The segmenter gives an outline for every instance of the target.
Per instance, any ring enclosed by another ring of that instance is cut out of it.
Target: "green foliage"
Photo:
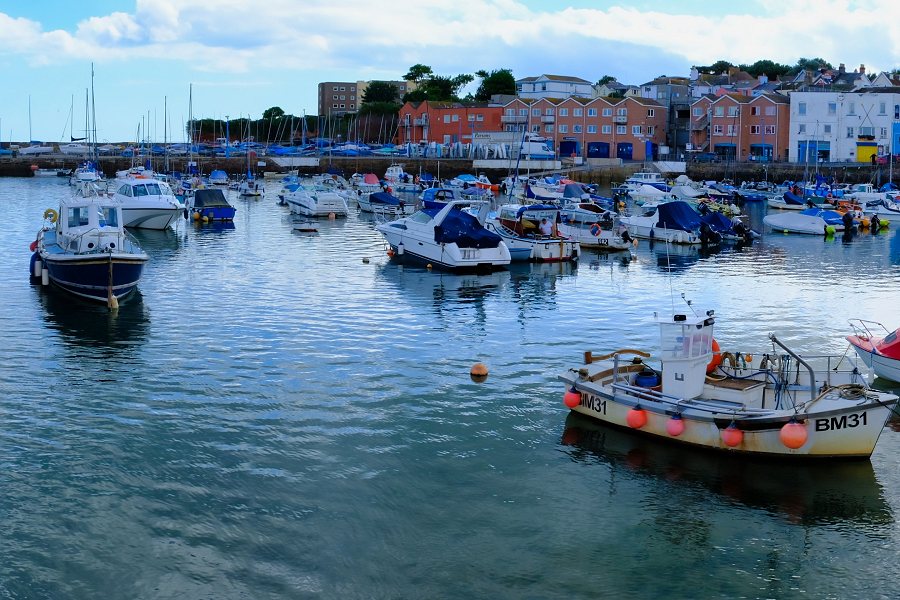
[[[418,83],[433,76],[433,72],[431,67],[421,64],[417,64],[412,66],[403,78],[407,81],[412,81]]]
[[[359,115],[396,115],[402,106],[396,102],[364,102],[359,109]]]
[[[267,120],[272,119],[276,119],[284,116],[285,111],[279,107],[275,106],[270,108],[263,111],[262,118]]]
[[[398,88],[392,84],[384,81],[372,81],[366,88],[362,96],[362,102],[363,106],[368,103],[396,103],[399,99],[399,95]]]
[[[781,64],[767,59],[763,59],[749,65],[739,65],[740,69],[755,77],[762,75],[766,75],[771,80],[783,77],[790,74],[792,69],[791,65]]]
[[[501,94],[514,95],[516,92],[515,80],[510,69],[503,68],[488,72],[484,70],[478,71],[474,74],[482,80],[473,97],[474,101],[485,102],[490,100],[491,96]]]
[[[712,74],[716,74],[727,73],[730,68],[735,66],[731,63],[724,60],[720,60],[708,66],[696,66],[697,70],[701,73]]]
[[[821,68],[829,69],[833,69],[833,66],[822,58],[800,58],[791,71],[795,74],[806,69],[816,71]]]
[[[617,80],[616,77],[609,75],[605,75],[598,80],[596,84],[597,86],[601,86],[611,82]]]

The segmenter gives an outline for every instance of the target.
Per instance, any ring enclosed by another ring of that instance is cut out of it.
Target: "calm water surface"
[[[28,282],[29,247],[45,211],[69,188],[55,180],[0,179],[0,203],[6,222],[0,267],[0,598],[896,598],[900,588],[894,573],[900,553],[900,432],[887,427],[871,460],[830,465],[790,465],[748,462],[660,445],[567,416],[555,375],[580,360],[582,351],[656,347],[651,312],[681,304],[680,294],[719,313],[717,338],[725,350],[764,351],[770,331],[800,351],[844,353],[848,318],[861,317],[898,326],[899,232],[829,240],[769,233],[749,247],[713,253],[639,245],[633,256],[586,254],[579,265],[522,265],[489,276],[450,275],[389,263],[381,238],[365,215],[319,224],[319,234],[293,234],[288,213],[270,198],[235,201],[239,210],[233,228],[180,224],[177,230],[137,234],[151,259],[137,293],[115,313]],[[486,383],[472,383],[468,368],[480,360],[492,370]],[[759,229],[764,206],[749,209]]]

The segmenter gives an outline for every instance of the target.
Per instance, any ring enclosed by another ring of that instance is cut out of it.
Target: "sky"
[[[691,67],[725,60],[737,64],[766,59],[792,65],[802,58],[819,57],[852,70],[864,63],[868,73],[900,67],[900,3],[895,0],[743,0],[725,1],[575,0],[570,2],[535,0],[264,0],[0,0],[0,141],[64,141],[85,131],[85,91],[93,86],[97,137],[103,143],[137,140],[138,128],[154,141],[182,141],[190,109],[195,118],[260,117],[264,110],[275,105],[294,115],[317,114],[317,84],[322,81],[399,80],[415,63],[429,66],[436,75],[448,76],[507,68],[517,79],[544,74],[576,76],[594,82],[609,74],[623,83],[639,85],[660,75],[687,76]],[[475,90],[477,81],[462,92]]]

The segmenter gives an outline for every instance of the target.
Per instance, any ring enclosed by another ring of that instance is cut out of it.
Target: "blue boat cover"
[[[449,213],[441,224],[434,226],[434,238],[437,243],[456,243],[459,247],[470,248],[497,248],[502,239],[499,235],[484,228],[475,216],[465,211],[454,208]],[[433,218],[442,208],[426,209],[422,211]]]
[[[553,210],[558,210],[558,207],[554,205],[544,204],[532,204],[530,205],[522,206],[518,209],[516,214],[517,218],[521,218],[523,214],[528,211]]]
[[[394,206],[398,206],[402,203],[400,199],[386,192],[374,192],[369,195],[369,203]]]
[[[783,198],[786,204],[790,204],[801,205],[805,203],[803,198],[789,191],[784,193]]]
[[[574,183],[569,183],[564,186],[563,195],[564,198],[581,198],[586,193],[580,184]]]
[[[833,210],[822,209],[818,208],[809,208],[799,212],[802,214],[812,216],[819,216],[829,225],[839,225],[843,224],[843,214]]]
[[[216,207],[232,207],[227,201],[223,191],[219,189],[197,189],[194,194],[194,206],[197,207],[211,208]]]
[[[701,222],[699,215],[687,202],[681,201],[671,201],[660,204],[657,209],[658,213],[658,218],[657,227],[677,230],[690,231],[696,231],[699,227]]]
[[[699,217],[702,222],[708,224],[712,230],[722,235],[736,236],[737,234],[734,229],[732,221],[720,212],[711,211]]]

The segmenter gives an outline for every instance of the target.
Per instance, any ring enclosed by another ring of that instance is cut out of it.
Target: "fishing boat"
[[[511,261],[552,262],[577,260],[580,250],[579,242],[562,235],[556,228],[559,217],[559,206],[536,204],[529,205],[507,204],[501,206],[495,216],[486,218],[485,227],[499,235],[509,250]],[[541,231],[541,223],[550,223],[549,233]]]
[[[849,321],[854,333],[846,338],[862,361],[868,367],[879,377],[900,383],[900,338],[898,334],[899,330],[890,331],[882,323],[860,319],[853,319]]]
[[[470,207],[469,201],[453,200],[440,207],[422,209],[409,216],[377,225],[376,229],[383,235],[390,248],[389,255],[401,259],[409,259],[438,268],[450,270],[491,270],[504,267],[509,264],[511,259],[509,250],[499,235],[486,229],[482,224],[489,207],[489,203],[479,203],[479,216],[474,215],[462,209]]]
[[[628,232],[627,227],[619,224],[617,216],[609,212],[605,217],[597,218],[593,223],[587,223],[575,221],[557,223],[557,229],[560,235],[578,243],[580,247],[612,251],[617,251],[629,249],[634,241]]]
[[[714,311],[697,312],[689,305],[684,313],[656,317],[660,335],[658,367],[644,361],[651,355],[641,350],[621,349],[597,357],[585,352],[584,363],[558,376],[567,386],[563,401],[570,410],[610,424],[666,440],[709,449],[754,455],[818,458],[869,457],[899,397],[870,389],[856,366],[845,356],[800,356],[770,333],[770,352],[721,351],[714,337]]]
[[[195,221],[233,221],[236,213],[236,208],[229,203],[226,198],[223,190],[218,188],[203,188],[194,190],[194,192],[189,198],[187,204],[187,209]]]
[[[131,178],[118,181],[118,186],[113,197],[121,202],[124,226],[128,227],[163,230],[172,225],[183,215],[185,206],[176,196],[167,183],[161,180],[148,178]]]
[[[33,276],[42,278],[46,271],[46,280],[71,293],[89,299],[108,303],[112,307],[118,306],[118,301],[133,291],[138,284],[148,257],[125,231],[121,202],[98,192],[95,186],[83,183],[74,196],[62,199],[58,209],[47,209],[44,214],[45,222],[32,245],[31,271]]]

